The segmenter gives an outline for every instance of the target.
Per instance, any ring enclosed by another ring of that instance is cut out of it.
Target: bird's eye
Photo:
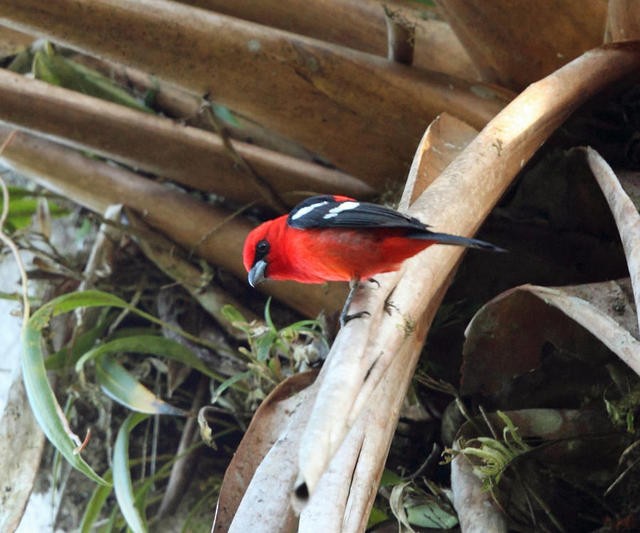
[[[256,255],[260,258],[262,258],[267,255],[270,249],[270,245],[268,241],[264,240],[262,240],[257,243],[256,248]]]

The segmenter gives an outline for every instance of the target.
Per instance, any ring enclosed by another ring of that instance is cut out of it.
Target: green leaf
[[[56,316],[80,307],[98,307],[103,306],[127,309],[155,323],[163,323],[156,318],[135,308],[116,296],[99,291],[92,290],[62,295],[47,303],[35,312],[27,323],[23,331],[24,356],[22,360],[23,378],[27,394],[33,413],[41,428],[51,443],[67,460],[75,468],[97,483],[108,485],[108,483],[93,470],[76,451],[81,442],[78,436],[73,433],[69,427],[68,422],[58,403],[47,378],[42,347],[42,330],[47,327],[52,316]],[[204,372],[206,367],[192,354],[200,367],[193,365]],[[188,350],[180,345],[183,351]],[[177,348],[175,354],[181,351]],[[208,375],[214,374],[209,370]],[[190,338],[194,337],[186,334]]]
[[[107,500],[113,489],[111,485],[104,486],[100,485],[95,488],[91,497],[85,508],[85,509],[80,526],[80,533],[90,533],[102,510]],[[110,483],[112,482],[112,473],[109,469],[103,476],[106,481]]]
[[[96,290],[85,291],[69,293],[56,298],[44,305],[41,309],[47,309],[53,316],[57,316],[81,307],[99,307],[104,306],[130,309],[135,312],[137,311],[129,303],[114,295],[104,292]],[[48,324],[48,318],[43,315],[44,322],[37,321],[41,328]],[[137,314],[143,314],[141,311]]]
[[[6,68],[8,70],[20,74],[28,74],[31,72],[32,58],[32,52],[30,47],[24,50],[23,50],[17,54]]]
[[[277,329],[275,325],[272,320],[271,313],[271,301],[272,301],[271,297],[269,297],[266,302],[264,315],[265,317],[265,321],[267,325],[271,331],[277,331]]]
[[[109,336],[109,340],[113,340],[127,337],[148,336],[159,337],[158,328],[149,327],[145,327],[139,326],[137,327],[123,327],[119,328],[115,331]]]
[[[240,311],[234,306],[229,304],[225,304],[222,308],[221,312],[224,317],[230,322],[245,322],[246,320]]]
[[[272,346],[273,346],[275,341],[276,341],[277,335],[270,330],[264,334],[256,340],[256,359],[261,362],[267,361],[269,358]]]
[[[375,506],[371,510],[368,521],[367,526],[367,530],[389,519],[389,516],[381,509]]]
[[[185,338],[197,343],[212,348],[216,348],[204,342],[196,336],[192,335],[178,327],[174,326],[163,321],[148,313],[142,311],[136,308],[124,300],[112,294],[97,290],[88,290],[63,295],[49,302],[42,307],[47,310],[41,314],[38,319],[32,326],[41,329],[47,326],[49,322],[50,316],[56,316],[73,310],[80,307],[113,307],[126,309],[151,322],[162,326],[176,332]]]
[[[215,389],[211,396],[210,404],[214,405],[225,391],[239,381],[250,378],[252,374],[251,371],[247,371],[238,373],[230,377],[220,384],[220,386]]]
[[[96,71],[55,53],[53,47],[49,46],[35,53],[33,65],[33,72],[35,77],[51,84],[67,88],[82,93],[148,113],[153,113],[153,110],[146,106],[124,89],[107,77]]]
[[[420,527],[438,529],[450,529],[455,527],[458,523],[458,518],[451,510],[445,509],[440,506],[439,502],[435,500],[418,505],[405,507],[407,518],[410,524]]]
[[[40,333],[56,306],[47,304],[34,313],[23,330],[23,337],[24,355],[22,359],[22,369],[26,392],[34,415],[44,433],[54,446],[67,460],[74,467],[94,481],[103,485],[109,484],[93,470],[76,451],[81,441],[71,430],[50,386],[47,377],[41,345],[42,339]]]
[[[30,404],[35,417],[44,433],[54,446],[67,460],[72,466],[94,481],[104,485],[109,484],[91,468],[77,452],[81,442],[78,436],[72,432],[48,382],[39,344],[41,340],[39,335],[33,336],[27,332],[24,336],[25,355],[22,359],[22,368],[25,387]]]
[[[129,437],[134,428],[148,417],[148,415],[136,413],[128,416],[120,428],[114,445],[113,464],[112,468],[113,474],[113,482],[115,494],[121,511],[127,523],[128,527],[136,533],[143,533],[147,531],[147,527],[145,518],[135,504],[135,500],[132,481],[130,473],[129,454]]]
[[[393,471],[385,468],[382,475],[380,483],[380,487],[383,487],[395,485],[402,483],[404,480]]]
[[[46,370],[60,370],[68,366],[74,365],[81,356],[95,345],[96,341],[103,335],[109,325],[110,321],[105,320],[101,320],[97,325],[81,334],[77,338],[72,346],[66,346],[54,354],[46,358],[45,363]]]
[[[112,533],[116,531],[121,531],[123,528],[122,521],[120,518],[119,510],[118,506],[113,505],[113,508],[109,514],[109,517],[106,522],[92,530],[92,533]]]
[[[41,194],[21,188],[12,187],[9,190],[10,203],[9,201],[8,217],[6,221],[8,227],[14,229],[21,229],[30,225],[31,221],[37,210],[39,198],[43,198]],[[52,216],[60,216],[69,212],[51,200],[47,200],[49,204],[49,211]],[[2,208],[4,199],[0,198],[0,211]]]
[[[142,384],[110,355],[102,355],[96,361],[96,374],[98,382],[103,390],[110,398],[136,412],[150,414],[182,416],[187,416],[186,412],[163,401]]]
[[[223,121],[233,126],[238,127],[241,125],[234,113],[230,109],[225,106],[211,102],[211,106],[216,116]]]
[[[76,371],[80,372],[86,362],[104,355],[127,352],[161,356],[174,360],[196,369],[206,375],[215,379],[222,380],[221,376],[210,369],[188,348],[177,341],[156,335],[137,335],[128,337],[118,338],[104,343],[86,352],[76,363]]]

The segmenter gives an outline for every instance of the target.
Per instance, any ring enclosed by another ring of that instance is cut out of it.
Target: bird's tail
[[[416,232],[408,235],[408,237],[416,239],[433,241],[440,244],[454,245],[486,250],[497,252],[506,252],[506,250],[485,241],[477,239],[469,238],[443,233],[437,233],[429,231],[424,232]]]

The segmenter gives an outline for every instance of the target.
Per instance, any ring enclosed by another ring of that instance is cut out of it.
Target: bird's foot
[[[340,317],[340,323],[341,327],[343,327],[350,321],[354,319],[362,318],[366,316],[370,316],[370,313],[367,311],[361,311],[356,313],[350,314],[343,313]]]

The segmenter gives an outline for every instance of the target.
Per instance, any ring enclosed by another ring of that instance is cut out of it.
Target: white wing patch
[[[341,203],[337,206],[331,209],[328,213],[323,216],[323,219],[330,219],[336,217],[340,213],[344,211],[355,209],[361,204],[358,202],[350,201],[346,201]]]
[[[300,209],[291,216],[291,220],[296,220],[301,218],[305,216],[315,209],[322,206],[327,204],[327,201],[323,201],[321,202],[315,203]]]

